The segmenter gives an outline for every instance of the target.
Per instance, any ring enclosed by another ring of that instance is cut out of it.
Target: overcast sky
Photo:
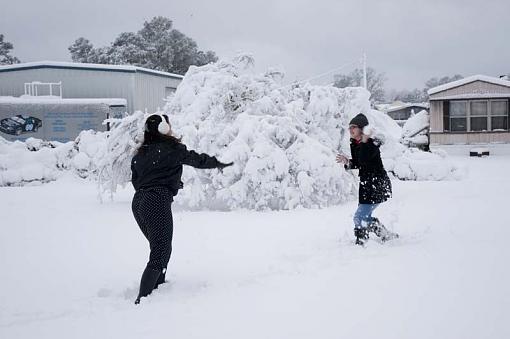
[[[230,58],[239,51],[250,52],[255,57],[257,70],[264,70],[274,65],[286,71],[286,82],[308,78],[361,58],[362,51],[366,51],[369,65],[386,74],[388,88],[404,88],[423,87],[423,83],[431,77],[460,73],[465,76],[479,73],[496,76],[510,72],[510,0],[445,0],[393,1],[375,0],[274,0],[268,1],[206,0],[136,0],[48,0],[10,1],[2,0],[0,15],[0,31],[14,46],[13,54],[23,61],[52,60],[70,61],[67,47],[79,36],[87,37],[96,46],[102,46],[111,42],[121,31],[139,31],[144,21],[159,15],[171,18],[175,27],[196,40],[200,48],[214,50],[220,58]],[[320,78],[318,83],[330,83],[331,77]],[[354,65],[344,69],[351,72]]]

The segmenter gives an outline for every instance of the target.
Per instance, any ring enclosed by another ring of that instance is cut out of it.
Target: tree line
[[[121,32],[108,46],[96,47],[86,37],[78,37],[68,48],[71,58],[74,62],[107,64],[126,64],[179,74],[185,74],[191,65],[201,66],[219,60],[214,51],[201,51],[196,41],[173,27],[173,22],[169,18],[158,16],[143,23],[143,27],[136,32]],[[452,76],[434,77],[427,80],[422,88],[387,91],[385,85],[387,79],[384,73],[368,66],[367,71],[367,86],[371,94],[372,103],[392,102],[397,100],[405,102],[423,102],[428,100],[427,89],[449,82],[462,79],[462,75],[456,74]],[[334,76],[334,86],[341,88],[362,86],[363,72],[358,68],[347,74],[338,74]],[[20,63],[19,59],[12,55],[13,44],[4,40],[4,35],[0,33],[0,65]]]

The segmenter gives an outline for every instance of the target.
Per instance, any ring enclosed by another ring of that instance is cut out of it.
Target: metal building
[[[0,66],[0,96],[9,96],[18,97],[26,93],[25,83],[30,83],[37,81],[48,83],[61,83],[62,93],[61,98],[126,98],[128,114],[138,110],[153,112],[164,106],[164,99],[174,92],[181,80],[182,76],[170,73],[152,70],[140,67],[124,65],[110,65],[46,61]],[[47,93],[32,93],[37,96],[50,95],[49,89]]]

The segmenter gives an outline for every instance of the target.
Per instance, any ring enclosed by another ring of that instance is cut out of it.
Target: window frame
[[[491,130],[490,127],[491,127],[489,123],[490,117],[489,113],[490,109],[490,103],[489,105],[490,100],[486,99],[475,99],[471,100],[468,100],[469,106],[468,110],[469,122],[469,132],[486,132]],[[472,124],[473,126],[471,119],[473,118],[485,118],[486,122],[486,129],[478,130],[473,130],[472,128]],[[474,115],[472,113],[472,105],[475,103],[485,103],[486,111],[486,113],[481,115],[480,114]]]
[[[506,128],[504,129],[497,129],[496,132],[501,131],[509,131],[510,129],[510,103],[509,99],[492,99],[491,101],[490,99],[489,110],[489,118],[488,122],[490,127],[490,131],[494,131],[493,127],[492,126],[492,118],[495,117],[502,117],[507,118]],[[492,104],[495,102],[504,102],[506,106],[506,114],[493,114],[492,109]]]
[[[459,133],[464,133],[468,132],[470,127],[469,125],[470,121],[468,117],[469,117],[469,109],[470,105],[468,100],[452,100],[448,102],[449,108],[448,113],[449,111],[449,130],[450,132]],[[452,118],[452,109],[451,104],[454,103],[464,103],[465,107],[465,115],[463,116],[453,116]],[[452,119],[465,119],[466,125],[466,130],[453,130],[452,128],[453,124],[452,123]]]
[[[479,99],[471,99],[443,100],[443,132],[450,133],[476,133],[499,132],[510,132],[510,98],[481,98]],[[472,104],[475,102],[486,102],[487,114],[483,115],[478,114],[474,115],[472,113]],[[451,113],[452,103],[463,103],[465,106],[465,116],[452,116]],[[486,129],[480,130],[473,130],[471,120],[473,118],[487,118]],[[492,109],[494,102],[502,102],[506,104],[506,114],[493,114]],[[452,130],[452,123],[455,119],[466,119],[466,130]],[[504,129],[493,129],[493,118],[506,118],[506,124]]]

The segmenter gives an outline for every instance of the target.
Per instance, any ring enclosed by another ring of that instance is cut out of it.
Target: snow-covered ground
[[[510,156],[492,156],[488,158],[452,157],[453,161],[470,168],[463,180],[433,182],[393,181],[395,197],[375,212],[389,226],[401,234],[401,239],[382,245],[373,240],[363,249],[352,244],[351,220],[356,202],[325,209],[270,212],[237,211],[231,212],[175,212],[174,252],[169,267],[169,281],[138,306],[133,303],[149,249],[130,212],[132,190],[128,188],[118,193],[114,202],[98,203],[96,183],[68,176],[42,186],[0,187],[1,224],[0,230],[0,338],[341,338],[510,338],[510,273],[507,265],[510,258],[508,210]]]

